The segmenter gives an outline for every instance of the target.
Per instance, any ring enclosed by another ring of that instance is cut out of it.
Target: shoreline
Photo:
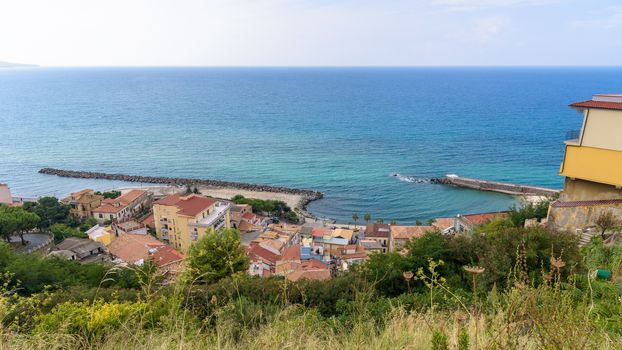
[[[314,217],[306,211],[306,207],[310,202],[323,198],[323,192],[278,186],[265,185],[207,179],[144,176],[68,170],[51,168],[42,168],[38,172],[42,174],[51,175],[68,178],[99,179],[104,180],[114,180],[128,182],[148,183],[163,186],[143,187],[153,189],[171,189],[176,192],[181,191],[187,186],[196,187],[203,194],[217,198],[229,199],[238,194],[248,198],[268,200],[269,199],[283,201],[300,214],[306,217]]]

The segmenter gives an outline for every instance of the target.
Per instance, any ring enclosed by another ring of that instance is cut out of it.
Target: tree
[[[365,213],[364,215],[364,219],[367,225],[369,222],[372,218],[372,217],[369,213]]]
[[[391,225],[397,225],[397,220],[396,219],[392,219],[390,222]]]
[[[120,195],[121,197],[121,191],[111,190],[113,191],[109,191],[103,192],[103,193],[99,191],[95,192],[95,194],[103,196],[106,199],[114,199],[119,197]]]
[[[55,224],[50,227],[50,230],[54,238],[55,243],[60,243],[66,238],[71,237],[86,238],[89,236],[84,233],[76,229],[64,224]]]
[[[422,223],[418,218],[415,223],[416,226],[421,226],[422,224]]]
[[[435,221],[435,220],[431,218],[427,220],[427,225],[429,226],[433,226],[433,225]]]
[[[20,207],[10,207],[2,206],[0,209],[0,234],[9,242],[11,236],[17,233],[20,236],[22,245],[26,244],[23,235],[37,226],[40,220],[36,214],[27,211]]]
[[[9,207],[0,204],[0,235],[8,242],[10,242],[10,237],[17,231],[18,223],[16,217],[10,212]]]
[[[38,215],[41,220],[39,224],[39,228],[46,231],[54,224],[63,222],[68,218],[70,210],[70,206],[59,202],[57,198],[53,197],[42,197],[38,202],[36,206],[32,209],[34,213]]]
[[[355,224],[355,228],[356,228],[356,224],[359,218],[358,214],[357,213],[353,213],[352,216],[352,218]]]
[[[604,211],[597,217],[595,221],[595,225],[600,229],[601,233],[601,237],[604,241],[606,231],[610,229],[614,228],[620,225],[620,220],[610,211]]]
[[[224,229],[219,231],[209,231],[200,239],[190,247],[186,262],[187,269],[184,278],[187,282],[194,283],[211,283],[241,271],[246,271],[249,265],[249,260],[245,253],[244,249],[241,245],[239,231],[234,229]]]
[[[16,208],[11,208],[16,220],[17,224],[16,231],[19,235],[21,240],[22,245],[26,245],[24,238],[24,234],[36,228],[40,221],[39,216],[33,213],[27,211],[19,207],[14,207]]]
[[[384,219],[383,218],[379,218],[376,220],[378,224],[379,222],[380,224],[384,223]]]

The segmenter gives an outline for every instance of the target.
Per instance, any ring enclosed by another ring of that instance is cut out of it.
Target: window
[[[103,218],[103,216],[100,212],[99,217],[99,218]]]

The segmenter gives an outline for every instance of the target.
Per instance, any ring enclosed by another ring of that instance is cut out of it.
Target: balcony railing
[[[165,228],[161,228],[160,231],[162,233],[168,233],[169,231],[169,230]]]
[[[571,130],[566,132],[565,139],[566,141],[571,140],[577,140],[579,139],[581,134],[581,130]]]

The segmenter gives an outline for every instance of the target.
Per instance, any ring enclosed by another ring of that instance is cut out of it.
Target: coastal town
[[[208,233],[224,229],[237,229],[251,262],[248,274],[254,276],[282,276],[294,281],[300,279],[327,280],[355,264],[365,261],[372,253],[400,252],[407,241],[423,236],[425,232],[435,230],[448,234],[467,233],[475,227],[493,219],[507,216],[507,212],[468,214],[431,220],[425,225],[400,225],[395,222],[385,223],[383,219],[372,220],[371,215],[353,215],[353,223],[338,224],[331,221],[300,218],[293,221],[280,218],[278,213],[269,213],[254,209],[251,204],[237,204],[233,201],[209,197],[183,188],[169,187],[163,195],[162,188],[146,189],[128,189],[114,193],[97,193],[91,189],[82,189],[60,200],[59,205],[68,205],[70,214],[79,222],[96,223],[85,231],[88,238],[68,237],[55,245],[51,239],[43,240],[49,244],[37,247],[38,251],[83,263],[110,262],[123,265],[141,265],[151,260],[163,273],[171,277],[181,272],[185,255],[192,244]],[[0,186],[2,204],[21,205],[12,201],[8,186],[4,184]],[[44,234],[29,233],[30,237]]]
[[[307,202],[323,197],[319,192],[267,186],[259,188],[243,184],[183,179],[138,177],[132,178],[96,173],[71,172],[47,168],[40,172],[57,176],[131,180],[164,185],[142,188],[126,188],[121,191],[97,192],[92,189],[80,189],[59,200],[55,198],[27,199],[12,196],[8,184],[0,184],[0,204],[27,208],[35,205],[66,209],[72,220],[48,224],[45,231],[34,225],[27,230],[2,231],[4,237],[19,250],[28,253],[35,251],[82,263],[111,263],[123,266],[140,266],[148,262],[154,263],[167,282],[184,270],[184,258],[194,243],[206,235],[225,229],[237,230],[250,262],[247,273],[252,276],[281,276],[290,280],[328,280],[367,260],[373,254],[394,253],[405,254],[407,243],[433,231],[448,235],[467,235],[486,223],[508,217],[509,211],[485,213],[461,213],[451,217],[441,217],[413,225],[406,225],[365,214],[353,213],[351,222],[342,224],[314,218],[303,210]],[[596,221],[605,214],[619,216],[622,206],[622,173],[613,164],[622,164],[620,138],[608,131],[617,129],[622,116],[622,97],[618,95],[595,95],[592,100],[571,104],[591,121],[583,124],[583,129],[565,142],[566,150],[560,174],[566,178],[562,194],[543,188],[484,182],[450,176],[446,182],[483,190],[494,190],[515,195],[539,195],[550,204],[546,217],[526,218],[525,226],[546,226],[553,229],[571,231],[579,235],[583,245],[595,234]],[[275,192],[296,196],[287,203],[274,199]],[[67,228],[64,236],[54,234],[55,229],[62,231],[58,225]],[[246,197],[240,194],[250,195],[263,193],[263,199]],[[216,185],[226,186],[227,192],[217,192]],[[74,227],[64,225],[71,221]]]

